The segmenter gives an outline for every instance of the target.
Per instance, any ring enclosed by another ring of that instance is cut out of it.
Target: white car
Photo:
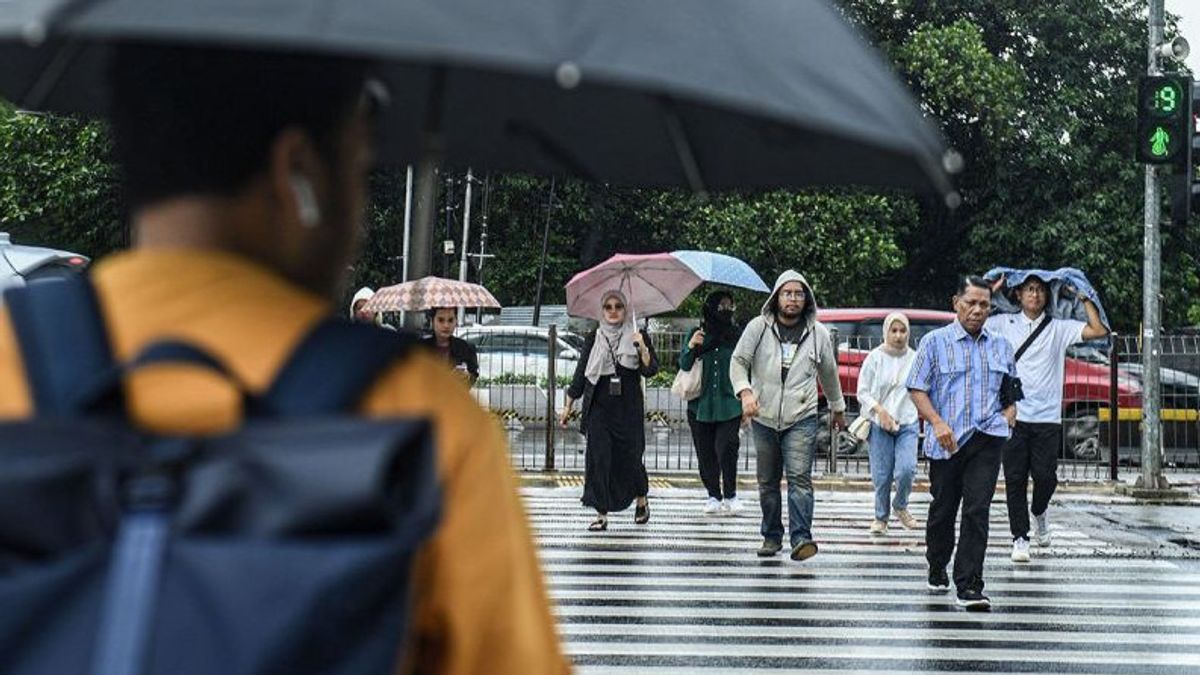
[[[21,286],[38,279],[55,278],[77,273],[86,267],[90,261],[84,256],[65,251],[40,247],[13,244],[8,233],[0,232],[0,293],[7,288]]]
[[[469,326],[458,331],[458,336],[476,347],[481,378],[520,377],[535,378],[539,381],[547,377],[549,361],[549,332],[547,328],[523,326]],[[555,366],[557,378],[569,377],[574,374],[585,341],[581,336],[564,330],[557,333],[557,356]]]

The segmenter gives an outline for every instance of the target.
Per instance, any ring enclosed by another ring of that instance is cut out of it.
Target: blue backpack
[[[234,378],[217,360],[184,342],[153,344],[129,364],[115,364],[91,283],[81,278],[37,283],[5,294],[35,405],[34,418],[0,425],[0,671],[10,675],[231,675],[269,673],[391,674],[403,652],[411,600],[410,573],[415,552],[437,525],[441,499],[431,427],[427,420],[367,420],[351,416],[366,389],[416,342],[386,330],[334,320],[323,322],[303,341],[264,396],[245,396],[245,422],[236,431],[212,438],[157,438],[136,430],[126,419],[121,380],[130,372],[153,363],[192,363]]]

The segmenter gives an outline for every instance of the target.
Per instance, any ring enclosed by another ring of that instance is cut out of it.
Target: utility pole
[[[542,248],[538,274],[538,278],[532,322],[535,327],[539,325],[543,291],[544,275],[548,252],[548,241],[551,215],[554,205],[555,179],[552,175],[544,225]]]
[[[402,273],[401,282],[409,281],[412,215],[413,181],[413,168],[411,164],[407,166],[406,176],[405,202],[403,228],[403,236]],[[407,312],[401,311],[401,326],[406,325],[407,317]]]
[[[427,159],[417,165],[415,185],[415,214],[412,225],[409,255],[406,259],[409,274],[412,279],[419,279],[432,274],[433,225],[437,206],[437,161]],[[404,324],[407,329],[419,330],[422,326],[422,315],[418,312],[406,313]]]
[[[472,191],[473,176],[471,168],[467,171],[463,212],[463,227],[459,269],[459,282],[467,282],[468,260],[468,249],[470,226]],[[457,319],[458,325],[462,326],[465,318],[465,308],[459,306]]]
[[[1160,490],[1170,488],[1162,472],[1160,349],[1161,314],[1160,305],[1161,272],[1160,195],[1157,165],[1145,165],[1144,217],[1143,323],[1142,346],[1143,374],[1143,399],[1141,449],[1141,473],[1135,487],[1145,490]],[[1148,20],[1148,76],[1160,75],[1159,49],[1164,33],[1164,0],[1150,0]],[[1113,423],[1118,419],[1114,411]]]
[[[485,286],[485,261],[489,256],[486,251],[489,233],[489,218],[490,182],[490,175],[485,175],[483,193],[483,199],[480,235],[480,244],[478,256],[478,281],[481,286]],[[477,308],[476,315],[476,323],[482,323],[482,308]]]

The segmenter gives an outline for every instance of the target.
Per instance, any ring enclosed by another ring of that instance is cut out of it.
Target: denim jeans
[[[780,490],[780,482],[783,475],[787,477],[788,510],[791,547],[812,540],[811,525],[814,506],[814,496],[811,476],[813,464],[818,421],[815,415],[804,419],[785,429],[778,431],[755,422],[751,424],[757,460],[757,478],[762,514],[761,533],[764,539],[781,542],[783,533]]]
[[[903,510],[907,508],[916,469],[917,457],[918,423],[903,424],[897,433],[888,432],[876,424],[872,423],[868,440],[870,468],[875,492],[875,518],[886,522],[890,516],[889,499],[893,482],[896,488],[895,500],[890,505],[897,510]]]

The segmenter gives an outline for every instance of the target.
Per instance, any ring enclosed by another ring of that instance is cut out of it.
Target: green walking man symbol
[[[1170,139],[1169,133],[1161,127],[1156,127],[1155,131],[1150,140],[1151,144],[1151,153],[1156,156],[1166,156],[1168,153],[1168,146]]]

